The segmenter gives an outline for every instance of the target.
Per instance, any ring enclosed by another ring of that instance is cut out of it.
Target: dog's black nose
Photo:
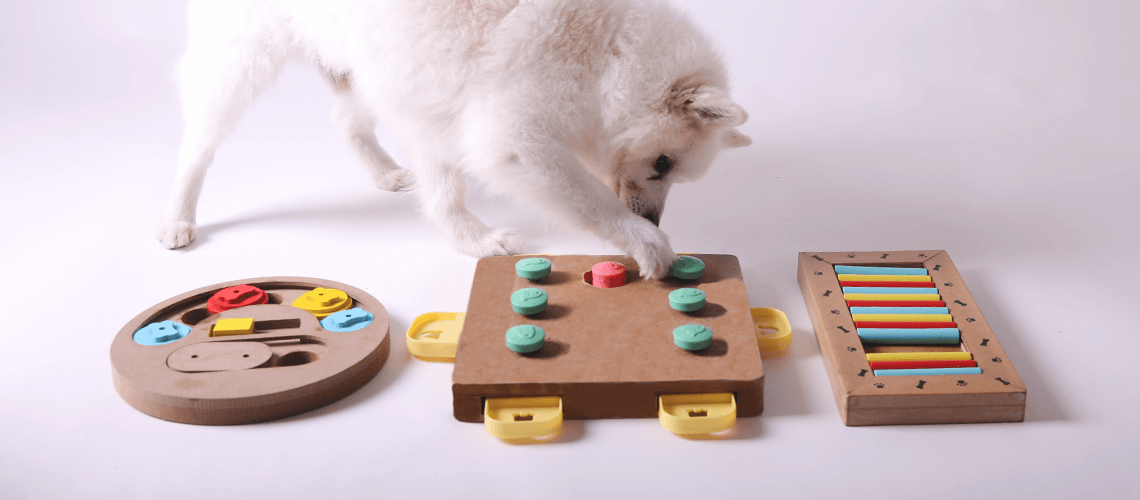
[[[660,222],[660,215],[656,212],[648,212],[641,215],[648,220],[656,226],[659,226]]]

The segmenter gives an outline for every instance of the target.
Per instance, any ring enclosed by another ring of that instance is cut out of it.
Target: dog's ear
[[[729,128],[743,124],[747,119],[748,115],[744,109],[730,99],[723,90],[702,86],[687,92],[681,92],[682,106],[682,111],[699,119],[706,124]]]
[[[748,146],[752,143],[752,139],[734,128],[730,128],[721,132],[721,144],[726,148],[736,148]]]

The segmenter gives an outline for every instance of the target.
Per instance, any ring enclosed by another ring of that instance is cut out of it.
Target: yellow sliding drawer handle
[[[465,313],[432,312],[423,314],[417,317],[409,328],[406,337],[407,347],[410,353],[419,358],[436,361],[446,361],[453,362],[456,355],[458,340],[464,323]]]
[[[782,311],[771,308],[752,308],[751,313],[757,336],[760,352],[775,352],[787,349],[791,343],[791,327],[787,317]],[[762,330],[776,330],[774,335],[763,333]]]
[[[735,397],[733,393],[712,393],[708,394],[693,394],[663,395],[659,396],[659,419],[663,427],[672,432],[681,435],[710,433],[728,430],[735,424],[737,411]]]
[[[498,398],[489,398],[485,399],[484,416],[485,429],[492,435],[505,440],[512,439],[535,438],[559,434],[562,427],[562,399],[556,395],[548,397]]]

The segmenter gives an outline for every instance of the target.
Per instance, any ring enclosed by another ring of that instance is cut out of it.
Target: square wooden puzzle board
[[[564,419],[616,418],[656,418],[659,394],[732,393],[736,395],[738,417],[758,416],[762,408],[763,370],[745,288],[737,258],[730,255],[694,255],[706,264],[703,276],[696,280],[641,280],[636,262],[623,256],[542,256],[552,261],[552,274],[540,280],[529,280],[516,276],[515,263],[526,256],[490,257],[479,260],[455,361],[453,380],[454,414],[459,421],[481,422],[484,398],[561,396]],[[546,330],[546,343],[540,351],[525,355],[510,351],[505,344],[506,329],[521,324],[534,324]],[[584,281],[584,275],[596,262],[615,261],[628,268],[627,285],[612,289],[597,288]],[[702,351],[690,352],[674,346],[672,329],[691,322],[709,327],[714,333],[712,346]],[[547,310],[529,317],[513,312],[509,296],[517,289],[539,287],[550,295]],[[691,314],[673,310],[667,298],[670,291],[693,286],[706,292],[707,306]]]
[[[1023,421],[1024,416],[1026,389],[947,253],[935,251],[874,252],[806,252],[799,255],[799,280],[842,419],[848,426],[903,424],[1003,422]],[[913,267],[926,268],[957,324],[961,340],[958,346],[912,346],[864,345],[858,335],[835,270],[834,265]],[[970,351],[983,373],[977,375],[874,376],[866,357],[867,352],[902,352],[935,350]]]

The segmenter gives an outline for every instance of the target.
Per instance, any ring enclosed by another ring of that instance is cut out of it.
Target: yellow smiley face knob
[[[318,318],[323,318],[335,312],[347,309],[352,306],[352,299],[344,292],[340,290],[328,288],[316,288],[305,293],[296,299],[291,306],[305,310],[313,314]]]

